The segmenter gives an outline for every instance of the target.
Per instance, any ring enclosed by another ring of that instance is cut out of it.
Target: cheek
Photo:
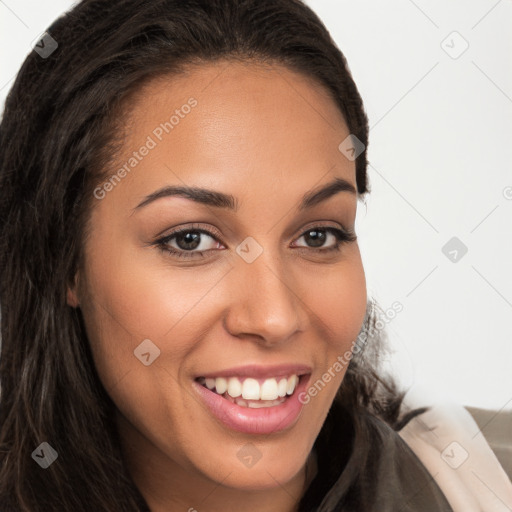
[[[166,264],[165,256],[157,249],[134,250],[133,246],[121,240],[113,242],[115,233],[97,238],[88,253],[86,271],[89,298],[83,308],[85,322],[96,367],[103,385],[120,410],[124,410],[133,420],[142,411],[151,412],[152,417],[167,417],[176,415],[184,406],[180,402],[180,385],[188,371],[189,356],[196,348],[200,340],[214,323],[220,294],[225,288],[224,276],[231,269],[227,265],[181,268]],[[147,366],[136,356],[148,353],[151,363]],[[174,397],[172,411],[168,410],[165,399],[170,396]]]
[[[127,344],[133,350],[137,344],[148,338],[156,343],[172,341],[174,355],[178,356],[187,350],[187,337],[183,332],[192,326],[189,320],[197,311],[208,312],[208,294],[222,278],[229,269],[209,267],[202,270],[198,268],[177,268],[165,264],[165,256],[156,249],[149,249],[142,251],[120,249],[117,253],[104,251],[112,256],[108,265],[102,264],[106,259],[92,256],[87,270],[88,287],[92,292],[92,305],[96,308],[92,315],[101,321],[100,338],[107,344],[113,345],[113,350],[125,351]],[[112,336],[112,331],[118,332],[117,336]]]
[[[324,327],[324,339],[328,346],[329,351],[345,351],[358,336],[365,316],[367,304],[367,296],[365,275],[361,260],[354,257],[331,272],[325,271],[316,273],[314,288],[309,287],[308,298],[308,304],[314,314],[312,318],[317,317]]]
[[[91,254],[87,268],[87,289],[91,291],[83,309],[84,318],[96,368],[103,386],[121,413],[141,432],[151,439],[151,432],[165,432],[170,429],[179,437],[185,428],[181,416],[187,408],[187,396],[182,393],[179,376],[187,367],[183,364],[196,342],[198,325],[192,319],[205,312],[201,301],[214,282],[219,280],[215,272],[205,273],[207,280],[191,279],[190,273],[167,270],[161,265],[149,265],[138,258],[136,254],[108,251],[106,245],[102,248],[111,256],[110,265],[103,265],[104,259]],[[151,425],[145,420],[152,417]]]
[[[360,332],[365,317],[367,305],[367,296],[365,275],[361,260],[354,257],[333,274],[324,276],[319,278],[315,293],[309,295],[309,303],[323,330],[322,345],[322,354],[318,355],[320,371],[310,379],[305,400],[317,404],[314,406],[326,412],[330,405],[344,377],[352,356],[353,344]]]

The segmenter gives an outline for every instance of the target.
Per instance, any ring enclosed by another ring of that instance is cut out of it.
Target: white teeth
[[[242,387],[242,397],[245,399],[256,400],[260,400],[260,386],[257,380],[250,378],[244,380]]]
[[[273,407],[282,404],[285,400],[285,398],[280,398],[276,400],[267,401],[245,400],[241,397],[233,398],[226,394],[225,398],[231,402],[237,404],[238,406],[250,408],[264,408]]]
[[[275,401],[293,393],[299,380],[298,375],[292,375],[288,378],[271,378],[265,379],[260,385],[259,381],[253,378],[246,378],[242,380],[236,377],[231,377],[227,379],[222,377],[201,379],[208,389],[213,390],[219,395],[223,395],[227,392],[230,397],[235,398],[240,397],[240,400],[250,400]],[[249,403],[247,406],[252,407]],[[254,407],[259,407],[259,404]]]
[[[283,398],[278,400],[274,400],[269,402],[262,403],[264,402],[249,402],[247,406],[250,408],[255,408],[272,407],[278,405],[279,405],[284,402]]]
[[[284,378],[280,380],[278,386],[278,395],[279,397],[283,397],[286,395],[287,387],[287,382],[288,382],[286,378]]]
[[[213,379],[215,383],[216,392],[219,394],[223,394],[227,391],[228,387],[228,383],[226,379],[221,377],[219,378]]]
[[[239,397],[235,399],[234,398],[234,403],[235,403],[240,406],[244,407],[248,407],[248,403],[243,399]]]
[[[242,385],[239,379],[235,377],[231,377],[233,378],[229,378],[227,391],[230,396],[234,398],[239,397],[242,393]]]
[[[287,388],[286,393],[289,395],[293,394],[293,393],[298,382],[298,378],[297,375],[293,375],[288,379],[287,384]]]
[[[280,396],[278,392],[278,384],[275,378],[265,380],[261,386],[260,395],[258,398],[262,400],[276,400]]]

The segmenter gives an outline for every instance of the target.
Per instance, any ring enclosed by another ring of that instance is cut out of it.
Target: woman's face
[[[354,230],[358,196],[345,185],[316,195],[324,186],[343,179],[356,190],[355,163],[337,148],[350,135],[339,111],[324,89],[285,67],[223,62],[189,69],[186,74],[152,81],[133,97],[125,124],[127,137],[115,163],[108,172],[112,179],[97,186],[90,222],[91,231],[85,247],[85,263],[77,278],[77,287],[68,291],[68,303],[81,306],[99,377],[116,406],[118,426],[127,459],[137,479],[156,493],[159,486],[205,482],[254,491],[285,485],[302,471],[346,370],[346,354],[361,329],[367,301],[365,277],[357,241],[338,242],[334,230]],[[241,403],[208,389],[205,385],[252,397]],[[190,193],[173,194],[169,187],[194,188]],[[292,395],[294,376],[300,376]],[[173,237],[177,228],[186,232]],[[308,393],[317,380],[316,392]]]

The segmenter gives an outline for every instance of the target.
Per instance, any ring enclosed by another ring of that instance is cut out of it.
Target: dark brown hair
[[[310,78],[330,93],[349,129],[366,147],[356,160],[357,191],[362,198],[368,191],[367,173],[368,123],[361,98],[343,56],[319,18],[300,0],[84,0],[50,26],[47,31],[59,46],[50,55],[42,56],[33,50],[27,57],[8,96],[0,129],[0,301],[2,307],[0,377],[0,507],[2,511],[136,511],[148,509],[124,465],[112,417],[114,406],[100,382],[93,363],[80,311],[66,304],[66,290],[80,264],[94,186],[108,173],[108,165],[121,141],[115,140],[113,127],[120,102],[150,78],[179,72],[186,65],[227,59],[279,63]],[[370,303],[361,334],[365,347],[355,355],[315,445],[318,452],[319,472],[302,499],[301,510],[312,511],[340,475],[345,442],[338,427],[348,416],[354,426],[352,436],[368,436],[361,415],[378,416],[397,428],[401,398],[392,381],[379,376],[376,365],[382,344],[381,332],[375,328],[375,304]],[[45,440],[58,451],[58,462],[43,471],[31,458],[32,451]],[[369,451],[357,454],[363,461],[371,456]],[[356,487],[359,476],[356,470],[351,476]]]

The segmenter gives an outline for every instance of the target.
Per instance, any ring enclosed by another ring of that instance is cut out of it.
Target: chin
[[[262,465],[258,469],[255,467],[241,470],[239,467],[233,467],[232,473],[224,480],[222,481],[222,485],[245,491],[261,491],[273,489],[286,485],[300,470],[302,465],[298,464],[296,468],[292,469],[289,467]]]

